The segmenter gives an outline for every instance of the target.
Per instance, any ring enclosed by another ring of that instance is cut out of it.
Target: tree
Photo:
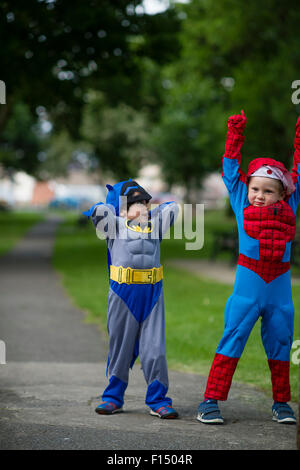
[[[12,102],[25,101],[34,114],[36,106],[43,105],[51,115],[55,128],[65,127],[73,136],[78,137],[77,132],[86,91],[93,88],[103,91],[113,105],[123,101],[134,107],[141,107],[143,99],[139,92],[143,71],[140,67],[140,59],[147,57],[161,64],[171,59],[176,52],[176,32],[178,28],[178,22],[175,16],[169,12],[154,17],[137,13],[137,8],[141,1],[119,0],[88,0],[84,2],[77,0],[29,0],[24,3],[3,0],[0,7],[0,40],[3,45],[0,52],[1,76],[7,87],[7,110],[11,110]],[[154,47],[159,37],[159,47]]]
[[[223,112],[218,102],[214,102],[213,96],[209,102],[210,83],[203,81],[197,87],[197,89],[180,87],[179,85],[174,85],[174,90],[169,96],[169,101],[162,111],[162,118],[152,134],[152,144],[161,163],[164,176],[170,187],[174,184],[179,184],[185,187],[185,202],[192,202],[191,195],[195,189],[199,188],[203,177],[216,168],[216,162],[221,151],[220,139],[215,138],[222,122],[216,118]],[[214,132],[210,131],[214,125]]]
[[[189,4],[176,7],[184,18],[180,34],[181,52],[176,61],[164,67],[164,79],[169,84],[165,91],[165,103],[162,110],[162,119],[158,125],[160,140],[156,148],[167,178],[172,181],[181,183],[187,181],[189,173],[198,187],[206,173],[213,170],[221,170],[221,159],[224,148],[228,117],[244,109],[248,119],[243,150],[243,165],[245,169],[250,159],[260,156],[270,156],[283,161],[288,167],[291,163],[294,131],[297,116],[300,112],[300,107],[291,102],[291,84],[297,77],[300,66],[299,45],[299,28],[300,12],[295,0],[287,3],[282,0],[269,0],[263,3],[255,0],[246,4],[238,0],[202,1],[192,0]]]
[[[172,59],[179,49],[176,37],[180,22],[174,12],[170,11],[154,16],[143,15],[139,9],[142,0],[88,0],[84,2],[77,0],[28,0],[27,2],[3,1],[0,6],[0,40],[3,46],[0,51],[1,74],[0,79],[5,82],[7,93],[7,104],[0,107],[0,134],[3,140],[5,128],[19,103],[26,103],[27,108],[31,114],[33,123],[38,120],[37,108],[43,106],[52,124],[52,145],[56,135],[60,136],[65,129],[73,141],[79,141],[82,114],[88,91],[93,89],[101,91],[105,95],[108,106],[118,107],[120,102],[138,111],[149,113],[150,119],[157,119],[161,102],[159,90],[155,85],[159,79],[153,72]],[[11,165],[12,159],[3,154],[3,144],[0,153],[0,162],[4,165]],[[32,152],[31,168],[36,168],[36,153]],[[152,79],[148,84],[148,72],[152,74]],[[16,166],[22,167],[22,158]],[[23,168],[30,169],[27,163]]]
[[[147,141],[148,121],[146,113],[138,111],[124,103],[121,103],[113,107],[108,105],[102,93],[91,91],[88,95],[88,101],[83,111],[83,115],[81,131],[82,138],[89,145],[91,154],[96,157],[102,170],[119,179],[124,179],[135,176],[143,163],[149,158],[150,152],[147,145]]]
[[[9,120],[8,120],[2,135],[0,146],[1,163],[3,167],[9,169],[9,171],[22,169],[30,174],[34,174],[40,163],[39,158],[39,153],[42,149],[42,145],[40,131],[32,115],[28,106],[24,103],[18,102],[11,111]]]

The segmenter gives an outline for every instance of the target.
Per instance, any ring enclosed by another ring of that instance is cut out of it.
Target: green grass
[[[193,243],[195,240],[179,239],[173,239],[174,228],[170,230],[170,240],[165,240],[162,252],[162,259],[179,258],[186,258],[201,259],[213,258],[215,249],[214,244],[214,234],[217,234],[221,230],[223,231],[234,232],[236,228],[236,224],[235,219],[231,217],[227,217],[224,211],[211,210],[213,211],[205,211],[204,236],[204,244],[202,250],[186,250],[186,243]],[[230,259],[230,253],[220,255],[222,259]],[[193,227],[194,231],[196,227],[196,222],[194,220]],[[183,225],[182,230],[183,235],[185,229]]]
[[[35,212],[7,211],[9,212],[0,212],[0,255],[4,254],[12,248],[17,243],[19,239],[23,237],[30,228],[36,223],[43,219],[43,215],[42,214]]]
[[[224,323],[224,308],[227,300],[232,291],[232,286],[201,279],[190,273],[169,266],[165,273],[164,286],[166,316],[167,359],[170,368],[207,375],[218,343],[222,335]],[[106,331],[106,316],[108,285],[108,275],[105,242],[98,239],[91,223],[86,227],[79,227],[71,216],[60,228],[55,248],[54,266],[61,273],[64,286],[76,305],[86,313],[86,322],[97,322],[103,331]],[[264,350],[261,342],[259,321],[252,331],[234,377],[235,381],[252,384],[264,390],[271,396],[270,374]],[[201,257],[202,252],[185,252],[184,247],[185,241],[169,239],[162,243],[162,261],[174,257],[178,258],[191,255]],[[293,292],[296,315],[295,324],[295,339],[299,338],[300,287],[293,287]],[[291,363],[291,377],[292,399],[296,401],[298,397],[298,366]],[[212,217],[209,221],[206,217],[207,243],[211,242],[210,227],[220,222],[220,218]]]

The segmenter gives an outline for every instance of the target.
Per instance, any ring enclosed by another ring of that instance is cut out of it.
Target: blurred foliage
[[[294,129],[300,106],[292,103],[292,83],[299,78],[300,65],[299,30],[300,10],[296,1],[273,0],[244,2],[237,0],[192,0],[186,4],[174,3],[166,12],[154,15],[142,14],[140,1],[119,0],[112,2],[107,0],[69,1],[28,0],[25,4],[8,0],[1,3],[0,37],[6,46],[0,50],[1,78],[7,84],[7,105],[0,107],[1,159],[5,165],[14,161],[16,167],[31,169],[40,168],[41,162],[31,150],[33,163],[7,154],[6,149],[16,149],[14,134],[3,134],[11,118],[13,128],[17,103],[25,103],[34,120],[43,115],[52,122],[51,138],[42,141],[45,154],[43,164],[55,171],[61,171],[78,147],[99,163],[100,169],[112,172],[116,178],[134,177],[144,161],[155,160],[161,164],[164,177],[169,185],[180,184],[186,188],[186,201],[190,199],[191,190],[199,186],[207,173],[220,170],[225,141],[228,117],[243,110],[248,118],[242,164],[244,170],[252,158],[268,156],[281,160],[290,168],[292,161]],[[55,165],[63,139],[69,142],[59,163]],[[30,142],[32,137],[30,132],[24,132]]]
[[[41,140],[36,122],[28,106],[23,102],[17,102],[12,110],[9,118],[1,134],[0,149],[0,161],[2,165],[10,170],[21,168],[30,174],[34,173],[36,166],[38,163],[38,154],[42,147]]]
[[[106,0],[88,0],[84,2],[77,0],[27,0],[26,2],[6,1],[1,2],[1,16],[0,39],[5,46],[1,50],[1,78],[8,86],[8,100],[26,99],[34,111],[38,104],[50,109],[57,125],[66,126],[75,136],[86,89],[93,88],[103,90],[113,104],[123,100],[134,106],[141,105],[140,84],[143,78],[143,67],[141,59],[148,57],[162,65],[173,58],[178,49],[175,34],[178,28],[176,18],[172,10],[154,17],[137,13],[136,8],[142,1],[117,0],[113,2]]]
[[[83,111],[82,128],[82,137],[91,144],[94,154],[100,161],[101,169],[120,179],[128,178],[136,174],[142,163],[145,162],[151,158],[151,151],[144,145],[147,138],[148,118],[146,113],[135,109],[122,102],[114,107],[108,105],[104,98],[103,94],[94,91],[89,93],[89,99]]]
[[[155,16],[143,15],[138,7],[143,1],[117,0],[88,0],[84,2],[77,0],[28,0],[22,3],[11,0],[0,2],[0,41],[4,46],[0,49],[1,78],[6,84],[6,105],[0,106],[0,132],[2,143],[5,137],[2,133],[10,120],[14,123],[13,116],[17,103],[26,103],[34,121],[38,120],[37,111],[43,109],[53,126],[52,135],[59,134],[65,129],[74,141],[78,140],[82,111],[86,101],[86,94],[89,89],[100,90],[104,93],[109,107],[118,106],[120,102],[136,109],[146,108],[150,114],[155,114],[161,99],[145,81],[145,70],[152,66],[152,62],[161,66],[174,58],[178,51],[178,43],[176,36],[179,26],[179,21],[174,11],[170,10]],[[1,149],[1,161],[3,165],[11,164],[11,168],[30,169],[23,159],[3,158]],[[36,152],[32,151],[32,172],[40,166]],[[6,143],[13,147],[15,142]]]
[[[61,131],[54,134],[50,133],[45,136],[42,141],[42,149],[38,156],[40,161],[39,176],[45,180],[57,175],[66,176],[68,171],[71,167],[75,168],[79,166],[91,171],[94,163],[92,158],[88,158],[90,147],[84,142],[73,140],[65,129],[62,129]]]
[[[299,41],[300,35],[299,27],[300,13],[297,1],[269,0],[263,3],[256,0],[246,3],[235,0],[204,0],[194,1],[180,7],[185,18],[179,37],[182,51],[179,60],[165,68],[166,78],[170,83],[163,112],[162,126],[158,127],[165,171],[174,180],[176,170],[170,163],[172,157],[177,163],[188,152],[187,166],[183,163],[186,173],[179,165],[177,179],[181,178],[183,183],[188,174],[198,182],[208,171],[220,169],[227,127],[227,120],[230,115],[239,113],[243,108],[248,119],[245,143],[243,149],[243,165],[247,165],[249,160],[261,156],[272,156],[281,160],[289,167],[292,162],[294,130],[297,117],[300,112],[300,106],[291,103],[292,82],[299,77],[300,55]],[[182,133],[181,146],[173,145],[178,127]]]

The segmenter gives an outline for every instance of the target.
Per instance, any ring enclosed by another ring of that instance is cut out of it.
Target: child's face
[[[258,207],[262,207],[270,205],[275,203],[284,199],[285,195],[285,192],[280,181],[275,179],[264,177],[259,176],[255,176],[250,178],[248,185],[248,199],[251,205]]]
[[[129,209],[127,211],[127,219],[132,220],[136,220],[137,224],[139,222],[146,222],[148,219],[148,211],[149,211],[147,202],[145,201],[140,201],[142,202],[137,202],[130,205]]]
[[[136,202],[130,205],[128,209],[123,208],[120,215],[125,218],[129,220],[134,220],[138,223],[145,223],[148,221],[149,207],[149,203],[145,200],[137,202]],[[136,196],[140,194],[136,192],[132,195]]]

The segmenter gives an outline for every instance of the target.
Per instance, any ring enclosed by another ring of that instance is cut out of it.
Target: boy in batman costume
[[[150,414],[165,419],[175,418],[179,415],[172,406],[172,400],[167,396],[168,386],[168,374],[166,356],[163,287],[162,283],[163,271],[160,261],[160,244],[164,234],[174,222],[178,214],[178,205],[174,202],[164,203],[149,212],[149,203],[151,196],[136,181],[130,180],[107,186],[108,192],[105,204],[99,203],[93,206],[85,215],[91,216],[97,231],[105,236],[107,243],[109,278],[109,285],[107,319],[107,325],[109,337],[109,350],[107,368],[109,383],[102,396],[102,401],[95,411],[99,414],[111,414],[122,411],[125,391],[128,385],[129,371],[138,355],[147,385],[146,403],[150,408]]]
[[[290,174],[282,163],[270,158],[258,158],[250,162],[247,175],[241,169],[241,150],[244,140],[243,131],[246,124],[246,118],[242,110],[240,115],[231,116],[228,121],[228,129],[223,162],[223,179],[229,193],[231,205],[236,217],[239,235],[239,254],[234,289],[226,304],[225,313],[225,328],[211,367],[204,396],[204,401],[199,405],[197,420],[207,424],[222,424],[224,420],[220,413],[217,400],[226,400],[231,384],[233,375],[250,333],[257,320],[261,317],[261,335],[270,368],[274,402],[272,408],[273,420],[282,423],[296,423],[296,417],[287,402],[291,399],[289,377],[290,352],[293,338],[294,310],[291,291],[290,262],[291,243],[295,235],[297,208],[300,198],[300,117],[296,125],[295,149],[293,170]]]

